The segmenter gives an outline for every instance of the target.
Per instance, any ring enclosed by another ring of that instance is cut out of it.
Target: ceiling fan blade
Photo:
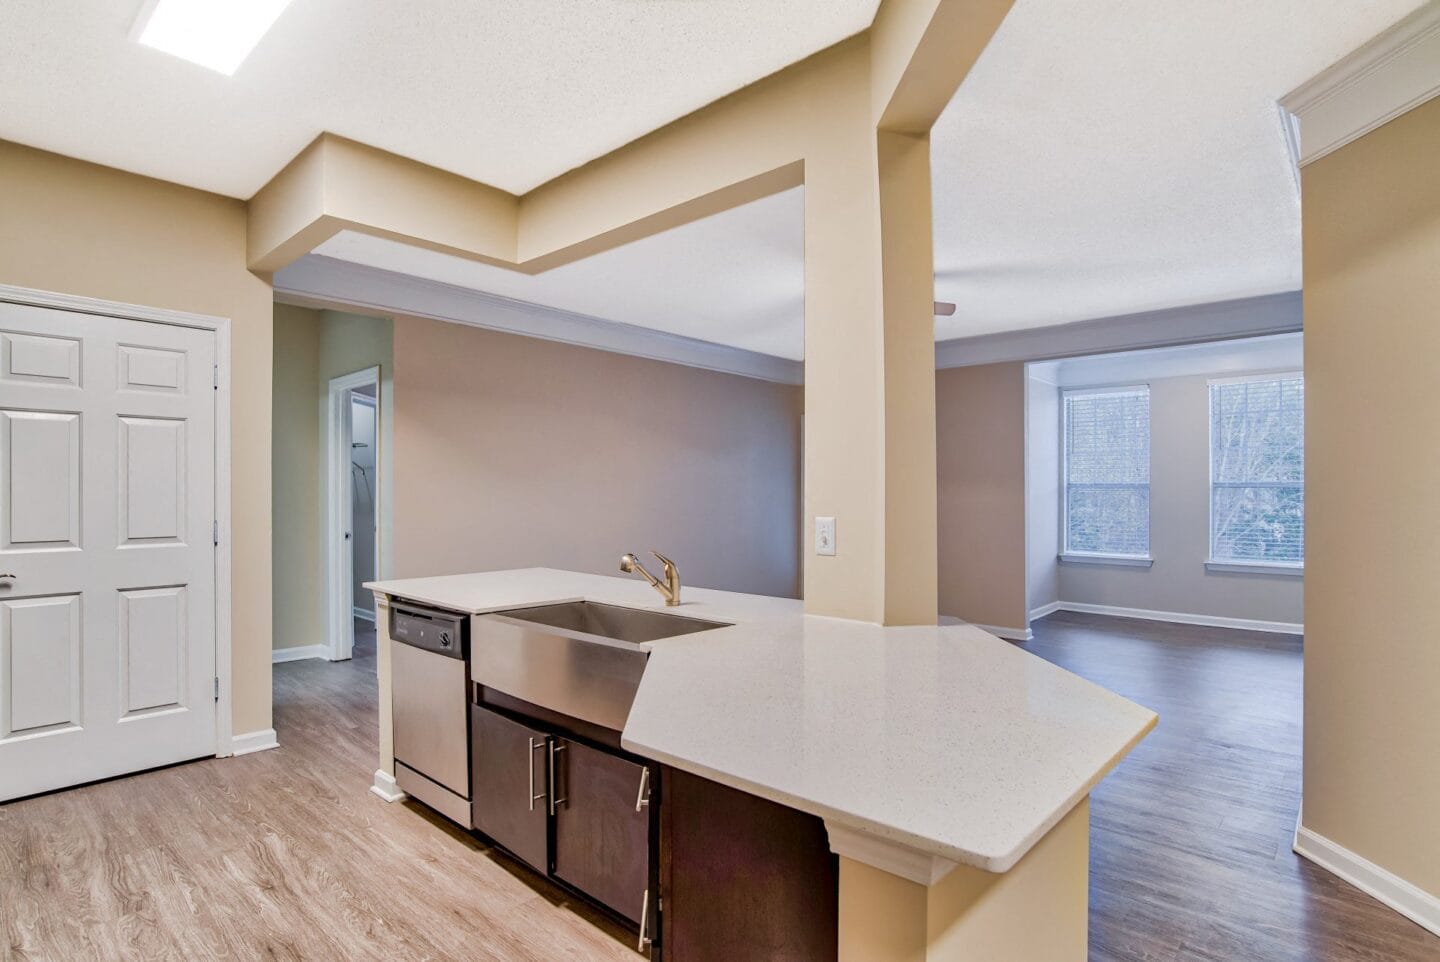
[[[957,309],[957,305],[951,302],[947,302],[933,301],[934,315],[947,317],[955,314]]]

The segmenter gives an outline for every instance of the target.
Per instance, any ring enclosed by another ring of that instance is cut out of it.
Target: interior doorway
[[[362,586],[377,577],[379,561],[378,516],[379,492],[379,367],[373,367],[329,380],[327,430],[326,631],[327,657],[333,661],[351,659],[358,639],[363,644],[374,639],[374,599]]]

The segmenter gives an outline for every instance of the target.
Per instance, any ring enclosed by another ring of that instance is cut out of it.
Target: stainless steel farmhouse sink
[[[655,611],[631,608],[586,601],[580,601],[501,612],[505,617],[565,631],[635,644],[704,631],[728,626],[722,623]]]
[[[481,686],[612,731],[622,731],[642,676],[647,655],[639,644],[726,627],[724,623],[642,609],[580,601],[510,610],[476,616],[472,627],[471,648],[472,679]]]

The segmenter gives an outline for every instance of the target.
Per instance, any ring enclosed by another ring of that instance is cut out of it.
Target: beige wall
[[[1151,433],[1151,567],[1059,563],[1059,599],[1070,602],[1293,624],[1303,622],[1304,579],[1292,576],[1209,572],[1203,564],[1209,556],[1210,443],[1208,375],[1150,379]],[[1053,442],[1057,451],[1060,445],[1057,422]]]
[[[274,309],[273,428],[273,457],[272,461],[274,532],[272,548],[274,596],[272,615],[274,649],[323,644],[322,610],[323,574],[319,558],[322,533],[319,499],[322,488],[322,423],[314,414],[319,390],[319,320],[317,312],[278,304]]]
[[[1302,189],[1307,385],[1307,558],[1304,787],[1304,826],[1432,894],[1440,897],[1440,594],[1440,405],[1435,398],[1436,358],[1440,356],[1440,146],[1440,99],[1432,100],[1303,169]]]
[[[1009,9],[1010,0],[886,0],[871,29],[786,68],[529,192],[513,208],[507,197],[481,192],[439,170],[326,137],[260,191],[252,204],[252,264],[274,270],[345,227],[488,262],[506,262],[530,272],[548,269],[804,182],[806,190],[805,299],[807,353],[804,517],[834,516],[841,548],[834,556],[807,555],[804,573],[807,611],[895,624],[933,623],[936,613],[933,302],[928,131]]]
[[[387,319],[276,304],[275,314],[274,468],[275,533],[273,551],[275,594],[273,629],[275,649],[324,644],[324,510],[329,380],[377,365],[381,370],[379,425],[380,574],[384,577],[393,564],[393,490],[392,475],[393,385],[392,322]]]
[[[1025,458],[1025,364],[1016,362],[936,371],[939,562],[940,611],[979,624],[1023,630],[1028,620],[1026,591]]]
[[[795,597],[798,586],[800,388],[431,320],[400,318],[395,333],[395,574],[404,577],[537,565],[616,574],[620,554],[658,549],[677,560],[686,584]]]
[[[268,282],[246,270],[246,210],[241,202],[0,141],[0,283],[231,318],[232,602],[232,721],[237,735],[266,730],[271,726],[270,652],[271,648],[271,435],[272,297]]]

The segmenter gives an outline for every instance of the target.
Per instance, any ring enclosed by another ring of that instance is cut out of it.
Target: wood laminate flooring
[[[348,663],[296,662],[275,666],[275,721],[281,748],[234,759],[202,761],[0,806],[0,960],[165,959],[630,960],[629,935],[414,803],[386,804],[369,792],[376,756],[374,642],[359,625],[355,659]],[[1065,614],[1040,621],[1028,649],[1161,712],[1160,726],[1096,791],[1093,807],[1091,959],[1096,960],[1440,960],[1440,940],[1289,852],[1299,791],[1301,659],[1298,638]]]
[[[350,662],[301,661],[274,666],[275,722],[281,748],[232,759],[200,761],[0,806],[0,959],[9,960],[472,960],[490,962],[554,962],[558,960],[639,960],[626,933],[414,802],[388,804],[369,792],[376,764],[377,728],[373,628],[357,625],[356,657]]]
[[[1440,939],[1291,851],[1301,788],[1302,651],[1299,636],[1190,626],[1062,612],[1034,623],[1035,640],[1021,647],[1159,712],[1159,725],[1092,795],[1090,959],[1094,962],[1153,960],[1240,960],[1412,962],[1440,960]]]

